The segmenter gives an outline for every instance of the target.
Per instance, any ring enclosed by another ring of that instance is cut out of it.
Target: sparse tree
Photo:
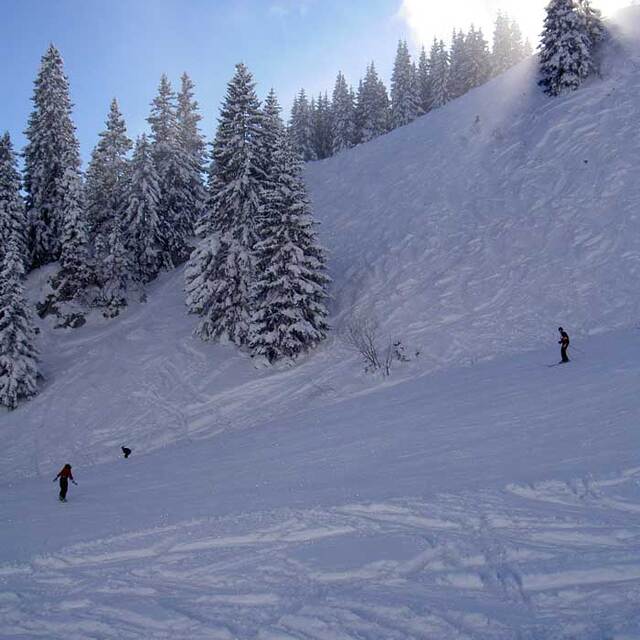
[[[347,322],[341,333],[342,339],[346,346],[360,356],[364,365],[365,372],[380,373],[385,377],[389,376],[391,372],[391,367],[394,357],[394,344],[390,339],[385,342],[380,339],[378,321],[363,315],[353,315]]]

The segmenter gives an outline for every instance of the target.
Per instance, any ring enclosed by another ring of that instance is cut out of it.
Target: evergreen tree
[[[38,373],[37,358],[38,354],[35,345],[35,333],[29,308],[25,299],[22,281],[24,276],[24,256],[21,246],[26,229],[15,227],[6,242],[0,273],[0,404],[14,410],[20,399],[27,399],[36,395]]]
[[[591,0],[578,0],[578,10],[584,17],[588,36],[590,40],[592,54],[597,47],[606,37],[606,28],[603,21],[601,12],[592,6]]]
[[[391,88],[391,120],[392,128],[403,126],[413,121],[421,114],[416,77],[416,71],[411,59],[406,41],[399,41],[392,77]]]
[[[450,101],[449,88],[449,76],[450,68],[448,52],[443,41],[435,40],[431,51],[430,65],[431,71],[431,95],[432,101],[431,105],[432,109],[440,108]]]
[[[159,217],[160,199],[160,191],[158,174],[155,168],[151,146],[144,134],[137,140],[132,160],[130,174],[125,195],[125,208],[123,214],[123,226],[126,231],[125,245],[130,259],[131,280],[141,288],[156,277],[160,270],[167,267],[166,256],[163,250],[163,239]]]
[[[195,217],[193,197],[191,191],[191,181],[193,177],[192,163],[186,151],[181,145],[178,127],[176,97],[167,76],[163,74],[160,83],[157,95],[152,102],[151,114],[147,119],[151,127],[151,142],[153,158],[158,176],[160,199],[158,214],[162,240],[163,262],[170,268],[178,265],[186,260],[191,250],[190,238],[194,235],[193,222]]]
[[[0,139],[0,265],[2,265],[7,247],[10,238],[16,245],[16,249],[25,265],[29,264],[27,251],[26,234],[26,221],[23,201],[20,194],[21,181],[16,164],[16,159],[9,133],[5,133]]]
[[[331,105],[327,93],[319,95],[315,101],[311,112],[312,122],[312,134],[313,154],[315,159],[324,159],[332,156],[333,144],[333,125]]]
[[[42,60],[40,69],[36,79],[33,97],[34,108],[30,116],[26,134],[28,142],[24,152],[25,166],[24,186],[27,194],[26,205],[32,266],[37,267],[56,260],[60,257],[60,243],[62,228],[62,203],[64,195],[64,177],[67,170],[78,171],[80,166],[79,147],[72,120],[68,81],[64,73],[61,55],[54,45],[50,45]]]
[[[252,75],[243,64],[238,64],[233,78],[228,86],[213,147],[213,164],[209,187],[210,193],[208,225],[208,236],[199,248],[192,254],[186,274],[187,305],[193,313],[200,315],[200,322],[195,332],[204,340],[230,341],[240,345],[247,343],[251,310],[251,287],[254,276],[255,261],[253,252],[258,236],[258,219],[264,199],[265,175],[262,154],[262,129],[263,121]]]
[[[42,316],[52,312],[60,314],[58,303],[75,302],[85,305],[92,302],[89,295],[90,288],[95,284],[94,272],[90,264],[88,236],[83,203],[81,178],[78,171],[68,168],[63,177],[61,184],[63,188],[62,214],[63,224],[62,228],[60,266],[57,272],[50,280],[52,291],[39,309]],[[76,312],[70,315],[64,314],[66,326],[83,324],[83,320],[75,321],[84,315]]]
[[[368,67],[364,80],[360,84],[357,100],[357,139],[359,143],[366,143],[378,136],[388,132],[390,115],[389,110],[389,100],[386,87],[378,75],[373,62]]]
[[[589,35],[585,15],[578,8],[573,0],[551,0],[546,9],[547,13],[540,46],[540,68],[542,77],[539,83],[548,95],[555,96],[577,89],[586,77],[592,72],[594,67],[591,50],[592,43]]]
[[[496,18],[493,39],[492,62],[492,72],[494,76],[504,72],[513,66],[512,43],[512,24],[507,14],[499,11]]]
[[[101,265],[106,254],[108,241],[114,221],[122,209],[124,201],[124,191],[128,166],[127,156],[133,145],[126,133],[126,125],[115,97],[111,103],[105,130],[99,134],[99,140],[93,151],[86,175],[85,188],[85,200],[87,224],[90,244],[94,246],[94,252],[97,264]]]
[[[301,163],[284,137],[279,134],[279,145],[270,167],[265,207],[262,213],[259,233],[260,241],[256,244],[257,278],[252,288],[253,310],[251,317],[249,345],[253,354],[266,358],[270,362],[285,358],[295,359],[299,354],[315,346],[325,338],[328,330],[326,302],[329,279],[326,275],[324,251],[318,246],[314,231],[309,202],[304,186]],[[273,123],[275,138],[278,132],[277,123]]]
[[[274,89],[272,88],[268,94],[262,109],[261,146],[260,154],[265,174],[265,178],[268,182],[269,175],[267,170],[273,163],[275,155],[279,147],[281,138],[287,134],[281,116],[281,109]]]
[[[488,48],[488,44],[484,37],[482,30],[477,30],[472,26],[466,37],[466,46],[467,54],[463,68],[462,73],[464,80],[465,92],[483,84],[489,79],[491,72],[491,65],[490,54]]]
[[[336,81],[333,93],[332,106],[332,154],[351,148],[355,142],[355,108],[353,95],[348,86],[345,78],[343,74],[339,71]]]
[[[102,269],[101,294],[101,302],[105,309],[104,313],[105,317],[114,317],[118,315],[123,307],[127,305],[127,296],[131,277],[132,267],[123,232],[121,215],[119,212],[112,224],[107,244],[107,250]]]
[[[430,69],[430,63],[425,49],[423,45],[420,55],[417,72],[418,93],[421,111],[425,113],[429,112],[432,107],[431,84]]]
[[[465,70],[468,65],[468,60],[469,56],[467,48],[467,42],[462,31],[453,31],[452,44],[450,50],[449,81],[449,87],[448,91],[450,99],[454,99],[461,96],[468,91],[468,84],[465,75]]]
[[[194,98],[194,86],[189,76],[185,72],[181,78],[181,88],[177,98],[177,120],[179,145],[182,151],[186,154],[188,162],[187,191],[189,199],[188,207],[191,229],[195,229],[202,217],[206,204],[207,195],[204,185],[206,146],[205,141],[199,129],[199,123],[202,119],[197,102]]]
[[[520,63],[525,57],[525,46],[523,40],[522,32],[518,24],[515,20],[512,20],[510,24],[510,38],[511,60],[511,66]]]
[[[311,109],[304,89],[303,88],[295,98],[293,103],[289,125],[289,134],[295,149],[305,161],[316,160],[317,158],[315,150]]]

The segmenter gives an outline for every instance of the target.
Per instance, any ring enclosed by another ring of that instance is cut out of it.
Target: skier
[[[123,446],[122,445],[121,449],[125,459],[128,458],[131,453],[132,452],[130,448]]]
[[[569,346],[570,342],[569,336],[562,327],[558,328],[561,338],[559,342],[557,343],[561,345],[561,363],[566,363],[570,362],[567,354],[567,350]]]
[[[66,502],[66,496],[68,488],[68,482],[69,478],[77,487],[77,484],[74,479],[72,473],[71,469],[72,469],[71,465],[67,463],[54,479],[53,482],[59,479],[60,488],[59,497],[60,502]]]

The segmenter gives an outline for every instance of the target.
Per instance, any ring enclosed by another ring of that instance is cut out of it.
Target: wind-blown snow
[[[147,304],[131,306],[120,318],[65,332],[40,323],[44,386],[39,397],[0,417],[3,445],[0,492],[0,638],[340,639],[627,640],[640,637],[640,487],[638,419],[640,206],[638,107],[640,100],[640,9],[626,13],[622,45],[609,47],[600,78],[569,97],[552,100],[539,94],[526,64],[410,126],[325,162],[310,165],[308,177],[335,281],[334,324],[340,327],[354,306],[378,317],[383,333],[402,339],[410,355],[420,349],[421,357],[396,367],[388,383],[366,376],[336,337],[296,367],[258,370],[233,348],[204,344],[191,335],[196,320],[186,315],[181,272],[164,275],[152,286]],[[71,462],[79,487],[71,486],[68,504],[58,504],[53,478],[64,462]],[[565,324],[574,339],[571,365],[550,367],[558,358],[555,328]],[[31,276],[30,291],[35,298],[48,274],[44,270]],[[117,460],[121,443],[133,447],[132,458]]]
[[[631,8],[621,18],[623,31],[607,49],[599,79],[591,80],[581,91],[551,100],[536,85],[537,64],[534,58],[447,106],[366,145],[309,167],[308,178],[326,244],[331,248],[337,312],[348,313],[353,303],[378,318],[391,335],[421,348],[435,366],[534,346],[547,339],[549,328],[564,324],[583,334],[632,325],[640,316],[640,181],[636,178],[640,156],[640,129],[637,125],[640,96],[640,47],[637,32],[639,8]]]

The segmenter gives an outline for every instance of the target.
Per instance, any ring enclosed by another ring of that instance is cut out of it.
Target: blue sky
[[[331,89],[338,69],[342,69],[355,84],[371,58],[376,58],[385,74],[390,70],[398,38],[409,35],[408,23],[399,16],[400,0],[158,0],[0,0],[0,84],[3,88],[0,104],[0,131],[9,130],[17,147],[24,146],[23,133],[31,107],[32,84],[48,42],[54,42],[62,52],[71,86],[74,115],[85,161],[103,124],[111,97],[118,97],[132,136],[145,130],[145,119],[162,71],[167,73],[177,87],[180,74],[186,70],[196,83],[196,94],[204,117],[203,129],[208,139],[213,136],[219,105],[236,62],[244,61],[254,73],[262,97],[272,85],[287,107],[297,89],[303,86],[312,91]]]
[[[166,71],[176,87],[184,70],[193,78],[204,121],[203,130],[209,140],[213,137],[218,109],[236,62],[244,61],[255,75],[261,97],[273,86],[287,110],[296,91],[303,86],[310,91],[331,90],[337,71],[342,70],[354,87],[372,58],[388,83],[398,38],[408,38],[414,52],[437,35],[448,40],[453,26],[466,28],[472,22],[483,27],[489,37],[496,10],[506,8],[533,41],[541,28],[545,0],[0,0],[0,132],[8,129],[19,149],[25,144],[23,133],[31,107],[32,83],[47,45],[53,41],[62,52],[75,106],[74,115],[84,159],[89,157],[113,96],[118,97],[132,137],[146,130],[145,120],[161,74]],[[631,0],[595,0],[605,10]]]

